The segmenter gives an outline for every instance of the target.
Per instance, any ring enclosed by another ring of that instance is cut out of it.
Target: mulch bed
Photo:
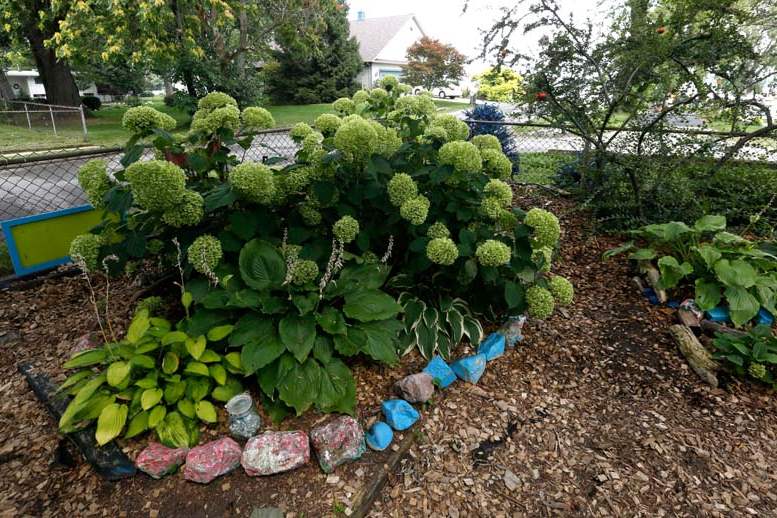
[[[641,516],[718,516],[773,515],[777,513],[777,473],[772,460],[777,457],[777,426],[773,393],[733,381],[721,389],[711,389],[700,382],[680,358],[666,330],[674,318],[669,310],[648,305],[631,284],[627,265],[621,260],[601,261],[601,253],[619,242],[591,234],[586,217],[565,200],[549,199],[538,191],[520,190],[520,206],[546,206],[564,216],[561,256],[553,270],[572,279],[577,291],[576,303],[545,322],[532,322],[525,327],[526,341],[491,364],[477,386],[458,383],[435,397],[414,429],[418,441],[374,506],[371,516],[544,516],[548,515]],[[104,482],[76,455],[63,455],[55,424],[17,371],[19,362],[30,362],[59,381],[65,378],[59,366],[71,354],[77,338],[96,327],[84,284],[78,277],[55,279],[25,290],[0,293],[0,516],[248,516],[255,507],[278,506],[293,516],[334,516],[351,510],[355,496],[391,453],[367,453],[361,461],[340,467],[329,478],[312,463],[297,471],[272,477],[250,478],[240,469],[205,486],[184,481],[179,473],[157,482],[143,475],[118,482]],[[378,415],[379,407],[395,380],[424,366],[423,359],[412,353],[394,370],[367,364],[355,364],[359,420],[365,424]],[[129,301],[139,288],[126,281],[115,282],[111,292],[115,328],[126,328]],[[284,421],[279,429],[308,429],[328,417],[313,413]],[[133,459],[148,438],[119,443]],[[220,435],[226,430],[224,414],[218,428],[206,431],[204,438]]]

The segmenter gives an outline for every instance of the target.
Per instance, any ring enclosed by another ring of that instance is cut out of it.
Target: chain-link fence
[[[26,153],[0,154],[0,220],[8,219],[77,206],[87,203],[85,195],[78,183],[77,176],[78,169],[87,161],[97,158],[105,160],[108,164],[109,172],[115,172],[121,169],[120,161],[123,153],[122,147],[92,150],[75,150],[53,154],[52,151],[38,151]],[[291,161],[299,148],[284,129],[262,132],[257,135],[252,144],[247,150],[237,147],[233,151],[241,160],[262,161],[272,157],[281,157]],[[153,150],[147,149],[145,158],[153,157]]]
[[[62,133],[82,135],[84,141],[88,141],[88,132],[85,115],[84,107],[62,106],[29,101],[13,100],[0,100],[0,125],[3,125],[30,130],[50,132],[57,136]]]

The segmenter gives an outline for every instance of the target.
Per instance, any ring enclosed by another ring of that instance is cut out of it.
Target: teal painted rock
[[[478,354],[462,358],[451,364],[451,369],[455,372],[456,376],[465,381],[476,384],[485,371],[487,359],[485,355],[481,354]]]
[[[490,361],[499,357],[504,354],[506,342],[505,341],[505,337],[499,333],[492,333],[483,341],[481,343],[478,349],[478,353],[485,356],[487,361]]]
[[[447,387],[456,380],[456,375],[448,365],[439,355],[435,355],[423,371],[431,375],[435,383],[441,388],[445,388]]]
[[[386,421],[394,430],[401,431],[408,429],[421,417],[416,409],[405,400],[397,399],[393,400],[388,400],[383,402],[381,407]]]
[[[756,318],[757,325],[761,325],[772,326],[775,320],[773,316],[769,311],[764,308],[761,308]]]
[[[366,435],[366,444],[372,449],[376,451],[383,451],[390,445],[393,439],[393,430],[389,425],[382,421],[378,421],[369,429]]]
[[[712,321],[717,322],[725,322],[729,321],[730,317],[728,308],[720,306],[707,310],[707,318]]]

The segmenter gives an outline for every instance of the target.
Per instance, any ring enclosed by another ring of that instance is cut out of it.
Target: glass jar
[[[232,436],[241,439],[248,439],[254,436],[262,425],[262,421],[254,405],[250,394],[246,393],[242,393],[233,397],[226,403],[225,407],[229,415],[229,429]]]

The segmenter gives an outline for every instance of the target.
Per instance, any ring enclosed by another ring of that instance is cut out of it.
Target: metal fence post
[[[28,129],[32,129],[30,116],[29,114],[28,107],[27,103],[23,103],[24,108],[27,121],[28,125]]]
[[[88,142],[88,134],[85,116],[84,110],[84,106],[83,104],[79,106],[79,108],[82,126],[84,137],[84,142]]]
[[[51,106],[49,104],[49,109],[52,125],[53,131],[55,136],[57,136],[57,132],[55,122],[53,110]]]

